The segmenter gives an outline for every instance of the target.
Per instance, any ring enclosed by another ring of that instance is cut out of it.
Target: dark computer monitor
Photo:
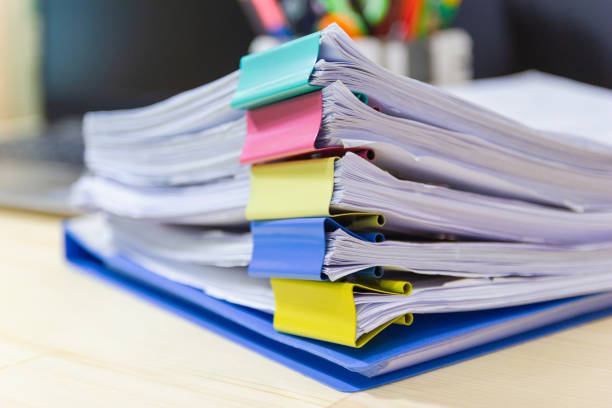
[[[90,110],[125,108],[146,105],[208,82],[238,69],[240,57],[245,54],[253,35],[252,30],[237,1],[181,0],[41,0],[43,67],[46,115],[51,120],[66,116],[78,115]]]

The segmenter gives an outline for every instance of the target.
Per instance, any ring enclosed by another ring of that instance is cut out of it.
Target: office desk
[[[166,407],[248,406],[253,407],[400,407],[562,407],[612,407],[612,317],[531,342],[373,390],[352,394],[337,392],[107,284],[73,269],[64,263],[61,252],[60,218],[52,216],[0,209],[0,407],[95,407],[99,406]]]

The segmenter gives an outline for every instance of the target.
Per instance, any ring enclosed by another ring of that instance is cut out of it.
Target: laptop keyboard
[[[35,137],[19,138],[0,143],[0,158],[23,159],[41,161],[46,161],[61,162],[74,165],[83,165],[84,146],[81,131],[81,120],[65,120],[60,122],[55,123],[39,136]]]

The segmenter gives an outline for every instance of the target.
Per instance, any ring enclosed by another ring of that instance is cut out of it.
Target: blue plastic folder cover
[[[348,392],[363,390],[406,378],[550,333],[568,327],[612,314],[612,296],[608,295],[603,301],[595,302],[587,313],[540,327],[509,337],[400,368],[406,363],[406,357],[417,351],[430,349],[432,345],[452,345],[455,338],[513,320],[524,319],[551,312],[571,316],[572,306],[589,299],[602,298],[603,294],[555,301],[526,306],[477,312],[419,316],[412,326],[393,325],[375,338],[366,347],[358,349],[279,333],[273,329],[272,315],[209,297],[198,289],[176,283],[146,270],[122,257],[105,258],[89,250],[65,229],[65,248],[67,260],[80,268],[134,293],[192,322],[208,329],[338,390]]]

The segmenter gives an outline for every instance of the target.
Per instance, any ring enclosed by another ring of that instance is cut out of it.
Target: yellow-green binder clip
[[[374,280],[360,283],[340,282],[327,282],[284,279],[270,279],[274,291],[276,306],[276,310],[274,318],[274,326],[276,330],[287,333],[331,342],[353,347],[361,347],[385,328],[394,323],[408,325],[412,324],[413,318],[411,314],[402,315],[357,338],[357,319],[354,298],[355,291],[367,291],[392,295],[408,295],[412,287],[410,283],[401,281],[383,280],[378,281]]]
[[[246,214],[248,220],[266,220],[290,218],[315,217],[332,217],[351,230],[370,230],[384,227],[385,219],[383,215],[368,213],[352,213],[332,214],[329,209],[334,187],[334,163],[339,157],[273,163],[251,167],[251,189]]]

